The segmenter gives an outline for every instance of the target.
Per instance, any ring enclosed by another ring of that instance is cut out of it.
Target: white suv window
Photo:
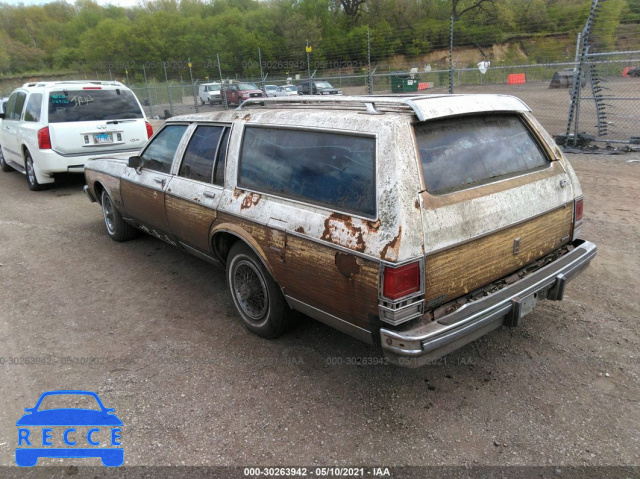
[[[84,89],[80,90],[64,89],[50,91],[48,107],[50,123],[108,120],[138,119],[144,117],[134,94],[129,90],[115,89]]]
[[[38,93],[33,93],[30,97],[28,101],[24,117],[24,121],[35,122],[39,122],[40,118],[42,103],[42,94]]]

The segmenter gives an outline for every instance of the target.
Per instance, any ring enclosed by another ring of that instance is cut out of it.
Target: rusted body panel
[[[516,98],[497,95],[485,96],[429,95],[418,98],[374,97],[369,100],[344,97],[335,102],[371,102],[366,109],[353,107],[320,109],[304,106],[314,99],[290,99],[283,103],[297,104],[296,108],[259,108],[189,115],[168,121],[172,124],[188,124],[168,174],[128,168],[123,160],[95,159],[85,167],[89,190],[95,192],[97,183],[106,188],[125,219],[147,232],[211,261],[224,263],[233,240],[243,241],[256,253],[292,307],[363,340],[380,343],[380,337],[395,355],[421,354],[419,339],[409,348],[405,335],[418,323],[421,338],[430,337],[429,311],[508,275],[570,243],[573,230],[574,199],[582,194],[575,173],[551,138],[530,114],[527,106]],[[376,214],[354,214],[276,194],[238,186],[242,146],[246,127],[255,125],[364,136],[376,139]],[[435,195],[427,191],[413,125],[417,122],[479,112],[516,112],[534,134],[552,162],[534,171],[451,193]],[[232,126],[225,158],[224,187],[178,176],[183,155],[198,124]],[[419,289],[398,298],[383,291],[385,273],[394,268],[419,270]],[[382,115],[372,103],[384,106]],[[589,250],[589,260],[595,253],[595,246]],[[545,283],[544,294],[553,289]]]

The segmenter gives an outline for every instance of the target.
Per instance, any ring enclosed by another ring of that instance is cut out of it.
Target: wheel
[[[35,173],[34,167],[33,160],[29,152],[27,150],[25,158],[26,173],[29,189],[32,191],[39,191],[45,189],[47,185],[43,185],[38,182]]]
[[[205,101],[201,99],[200,100],[201,106],[204,106],[205,105]]]
[[[257,335],[267,338],[275,338],[284,332],[289,325],[289,313],[287,305],[280,289],[256,255],[245,243],[239,241],[232,246],[227,263],[227,282],[236,308],[245,327]]]
[[[133,227],[124,221],[121,215],[115,207],[109,195],[106,190],[103,190],[101,196],[102,209],[106,228],[109,236],[115,241],[121,242],[133,239],[138,235],[138,230]]]
[[[4,172],[8,172],[13,171],[13,168],[8,165],[5,161],[3,155],[1,147],[0,148],[0,170]]]

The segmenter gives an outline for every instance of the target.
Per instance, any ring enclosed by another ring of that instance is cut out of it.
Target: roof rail
[[[362,110],[367,114],[381,115],[387,112],[414,112],[420,120],[423,114],[413,101],[437,95],[396,95],[392,96],[378,95],[344,96],[332,95],[328,96],[308,95],[299,95],[297,96],[274,98],[256,97],[245,100],[237,109],[241,110],[251,106],[266,106],[276,108],[280,107],[289,108],[307,108],[315,106],[320,106],[343,110]]]

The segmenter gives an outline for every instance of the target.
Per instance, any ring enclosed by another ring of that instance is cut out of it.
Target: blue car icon
[[[115,415],[113,408],[106,408],[99,397],[95,392],[79,390],[54,390],[43,393],[33,408],[25,408],[25,414],[17,421],[18,431],[18,446],[15,451],[16,463],[20,466],[35,466],[39,457],[62,458],[81,458],[100,457],[104,466],[114,467],[121,466],[124,461],[124,451],[120,442],[122,421]],[[43,401],[50,396],[63,396],[64,402],[81,397],[83,401],[96,402],[100,409],[78,408],[42,408]],[[88,445],[97,447],[76,447],[78,432],[75,427],[90,427],[85,437]],[[61,426],[66,428],[61,437],[66,447],[53,447],[52,437],[54,432],[53,427],[59,430]],[[109,431],[109,447],[99,447],[104,439],[104,429]],[[42,437],[32,433],[35,426],[42,427]]]

